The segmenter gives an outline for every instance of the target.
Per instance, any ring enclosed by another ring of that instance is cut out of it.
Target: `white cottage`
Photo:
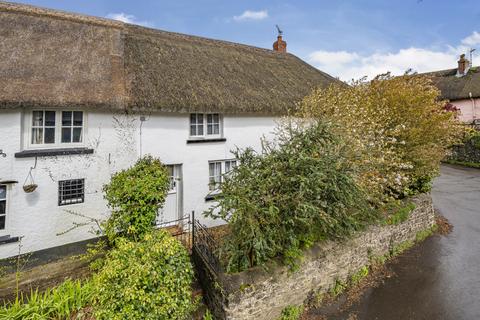
[[[170,166],[173,184],[159,219],[172,220],[194,210],[199,213],[212,205],[211,188],[235,163],[230,150],[249,146],[260,149],[260,137],[271,135],[277,118],[285,114],[315,86],[325,86],[336,80],[285,51],[286,43],[279,37],[272,50],[145,28],[115,21],[8,3],[0,2],[0,168],[0,259],[18,254],[18,240],[22,239],[22,253],[57,248],[74,243],[80,243],[93,237],[88,228],[78,228],[66,234],[61,233],[84,219],[73,213],[104,219],[109,214],[102,193],[102,186],[109,181],[111,174],[130,166],[143,154],[151,154]],[[38,185],[33,192],[25,192],[25,185]]]

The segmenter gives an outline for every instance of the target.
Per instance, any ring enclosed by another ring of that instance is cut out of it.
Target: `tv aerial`
[[[282,35],[283,33],[283,32],[277,24],[276,26],[278,33],[278,35]]]

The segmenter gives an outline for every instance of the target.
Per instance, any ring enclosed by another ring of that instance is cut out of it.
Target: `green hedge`
[[[302,255],[302,249],[322,239],[343,237],[360,228],[376,217],[376,212],[369,207],[364,194],[356,185],[353,176],[352,168],[345,155],[348,150],[348,146],[331,133],[331,126],[326,123],[318,122],[306,128],[292,124],[282,127],[275,144],[264,144],[263,154],[258,154],[250,149],[235,151],[240,164],[226,176],[222,188],[222,195],[217,206],[206,215],[227,220],[231,230],[222,249],[222,254],[228,262],[228,272],[240,271],[256,265],[263,265],[269,260],[278,256],[282,257],[285,263],[295,268]]]
[[[151,232],[158,214],[158,208],[163,206],[169,188],[170,182],[169,174],[165,166],[159,160],[147,155],[137,161],[135,165],[112,176],[110,183],[104,186],[105,197],[112,212],[110,217],[105,224],[105,232],[110,241],[113,241],[119,233],[123,236],[138,240],[142,238],[144,234]]]
[[[161,230],[145,235],[142,241],[135,242],[124,239],[117,240],[117,246],[109,252],[104,266],[100,272],[94,276],[94,306],[96,320],[155,319],[186,319],[194,309],[191,286],[193,279],[193,270],[187,250],[175,239],[165,231]]]

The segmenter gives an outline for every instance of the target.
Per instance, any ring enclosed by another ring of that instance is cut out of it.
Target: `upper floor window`
[[[6,226],[7,202],[7,189],[6,185],[0,185],[0,230],[5,230]]]
[[[29,122],[28,130],[30,135],[28,140],[31,147],[45,147],[61,146],[71,144],[79,144],[83,142],[85,116],[83,111],[64,111],[42,110],[34,110],[31,114],[31,119]]]
[[[55,144],[56,111],[32,111],[32,125],[31,144]]]
[[[221,137],[223,129],[222,126],[222,120],[220,114],[216,113],[194,113],[190,115],[190,136],[199,138],[206,137]]]
[[[61,142],[64,143],[78,143],[82,142],[83,124],[83,112],[79,111],[62,111],[62,119]]]

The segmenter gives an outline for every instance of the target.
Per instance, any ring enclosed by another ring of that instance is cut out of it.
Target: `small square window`
[[[84,179],[75,179],[73,180],[67,180],[59,181],[59,194],[58,205],[60,206],[80,203],[84,203]]]

